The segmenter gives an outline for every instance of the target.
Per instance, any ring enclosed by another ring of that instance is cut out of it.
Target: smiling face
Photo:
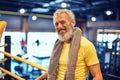
[[[71,36],[72,38],[73,33],[73,29],[75,24],[75,20],[74,19],[70,19],[68,15],[65,13],[61,13],[57,15],[54,17],[54,24],[57,34],[58,32],[59,40],[61,41],[65,41],[70,40]]]

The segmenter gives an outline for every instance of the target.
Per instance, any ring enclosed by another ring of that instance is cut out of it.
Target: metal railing
[[[5,52],[0,50],[0,54],[1,53],[8,57],[13,58],[17,60],[25,63],[39,69],[43,71],[47,72],[48,69],[41,66],[35,63],[29,61],[23,58],[16,56],[13,55],[8,52]],[[17,79],[18,80],[24,80],[24,79],[16,75],[1,67],[0,66],[0,70],[4,72],[0,77],[1,78],[7,74]],[[1,63],[5,61],[7,61],[7,58],[3,58],[5,59],[0,60],[0,64]],[[7,46],[7,44],[0,46],[1,47]]]

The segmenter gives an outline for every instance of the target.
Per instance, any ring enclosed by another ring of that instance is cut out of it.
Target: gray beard
[[[68,32],[67,32],[63,35],[58,35],[59,39],[59,40],[63,42],[68,40],[72,37],[73,33],[72,29],[70,27],[68,30]]]

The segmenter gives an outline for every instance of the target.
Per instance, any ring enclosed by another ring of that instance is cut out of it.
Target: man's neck
[[[68,40],[64,42],[69,43],[72,41],[72,38],[71,38]]]

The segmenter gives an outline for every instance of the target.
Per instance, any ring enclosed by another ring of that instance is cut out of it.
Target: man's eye
[[[66,21],[61,21],[61,24],[64,24],[65,22]]]
[[[59,25],[57,24],[59,23],[55,23],[55,26]]]

